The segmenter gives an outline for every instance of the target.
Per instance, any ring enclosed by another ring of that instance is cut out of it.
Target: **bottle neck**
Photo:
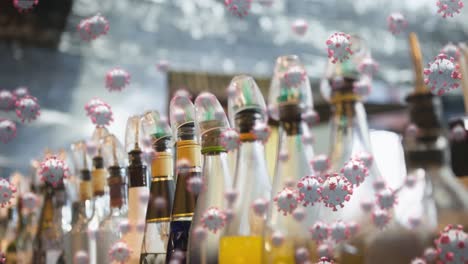
[[[138,187],[143,187],[147,186],[147,179],[146,175],[147,171],[146,164],[145,166],[142,162],[141,156],[142,152],[137,148],[136,148],[128,153],[129,157],[129,164],[128,168],[129,180],[129,188]]]
[[[303,109],[297,104],[283,104],[279,106],[280,125],[282,129],[288,136],[293,135],[302,135],[303,134],[301,123],[302,119],[301,114]]]
[[[105,171],[104,166],[103,158],[101,156],[97,156],[93,158],[93,168],[91,172],[93,195],[95,199],[101,196],[105,196],[105,187],[107,175],[106,169]]]
[[[110,204],[111,210],[118,210],[123,209],[127,207],[127,190],[126,177],[125,168],[118,166],[112,166],[108,168],[108,170],[110,175],[107,181],[109,187],[110,197]]]

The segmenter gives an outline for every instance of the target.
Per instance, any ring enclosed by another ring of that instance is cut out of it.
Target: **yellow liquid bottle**
[[[228,237],[223,237],[220,242],[219,263],[244,264],[242,263],[262,263],[262,256],[263,238],[260,236],[230,236]]]

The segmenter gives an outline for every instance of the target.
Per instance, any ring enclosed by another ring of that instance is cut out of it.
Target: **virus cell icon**
[[[225,0],[225,5],[229,12],[230,12],[234,15],[240,18],[247,16],[249,11],[250,11],[252,0]]]
[[[432,262],[436,260],[438,256],[438,252],[435,248],[429,247],[430,248],[426,248],[423,254],[424,259],[429,262]]]
[[[204,241],[207,237],[208,234],[207,233],[206,229],[200,226],[198,226],[193,230],[192,234],[195,237],[196,241]]]
[[[288,214],[290,214],[297,208],[298,204],[299,195],[297,191],[293,189],[285,187],[283,190],[278,193],[274,199],[277,205],[278,211],[282,212],[285,216]]]
[[[16,100],[16,96],[11,92],[7,90],[0,90],[0,110],[3,111],[10,111],[14,109]]]
[[[468,263],[468,236],[463,230],[462,225],[456,226],[448,225],[436,240],[436,247],[439,253],[439,259],[445,263]]]
[[[264,123],[258,123],[257,126],[256,124],[252,130],[252,132],[257,140],[261,141],[264,143],[266,143],[267,142],[270,135],[271,129]]]
[[[319,123],[320,119],[318,113],[311,108],[309,108],[303,113],[301,115],[302,120],[310,127]]]
[[[119,229],[121,233],[122,231],[122,234],[126,234],[130,231],[131,227],[131,225],[129,221],[127,220],[129,219],[125,219],[121,220],[119,224]]]
[[[309,258],[309,253],[307,249],[303,247],[296,249],[295,255],[297,262],[302,263],[306,262]]]
[[[228,152],[232,151],[236,149],[240,146],[240,139],[239,134],[236,129],[230,128],[225,130],[220,134],[220,143],[223,148]]]
[[[389,213],[387,211],[379,209],[377,209],[373,211],[372,215],[372,219],[374,224],[377,228],[381,229],[385,228],[389,221],[390,221],[391,217]]]
[[[434,61],[429,64],[428,67],[424,69],[424,75],[426,75],[425,82],[431,89],[431,91],[441,95],[451,90],[459,87],[459,83],[461,78],[461,74],[459,71],[459,65],[455,63],[455,58],[450,58],[445,54],[439,54]]]
[[[352,159],[347,162],[341,170],[341,172],[346,179],[355,186],[359,186],[360,184],[364,182],[365,178],[369,175],[368,170],[365,166],[363,162],[361,162],[361,160]]]
[[[33,9],[34,7],[34,6],[38,5],[39,1],[40,0],[13,0],[13,4],[16,9],[20,12],[25,12]]]
[[[130,248],[125,242],[119,241],[112,245],[108,253],[110,257],[111,260],[116,262],[119,263],[123,263],[127,262],[130,258],[131,253],[131,249]]]
[[[379,67],[378,63],[371,57],[370,56],[363,59],[358,66],[358,71],[362,74],[370,77],[374,76],[377,72]]]
[[[22,98],[28,95],[29,95],[29,89],[27,87],[21,86],[19,87],[17,87],[13,92],[13,93],[16,97],[17,98]]]
[[[13,184],[8,181],[8,180],[1,178],[0,181],[0,205],[2,208],[10,204],[10,200],[12,199],[14,194],[16,191],[16,189]]]
[[[142,205],[147,205],[150,197],[150,194],[146,192],[143,192],[139,194],[139,200]]]
[[[305,219],[306,213],[304,209],[305,208],[299,207],[297,208],[292,212],[292,216],[297,222],[301,222]]]
[[[252,208],[254,212],[257,216],[263,216],[266,212],[269,203],[267,199],[261,198],[259,198],[255,200],[254,201],[252,204]]]
[[[447,55],[448,58],[454,58],[456,62],[457,61],[460,59],[460,55],[461,55],[459,48],[451,42],[444,46],[440,52],[441,53]]]
[[[412,260],[411,263],[412,264],[425,264],[427,263],[424,259],[420,258],[416,258]]]
[[[308,28],[308,22],[303,19],[298,19],[294,21],[292,25],[292,29],[295,34],[299,36],[302,36],[307,32]]]
[[[367,168],[369,168],[372,166],[374,158],[373,157],[369,152],[364,151],[360,151],[356,155],[355,154],[353,158],[359,160],[365,164],[363,165]]]
[[[410,174],[408,175],[407,176],[405,180],[405,186],[409,188],[413,188],[416,184],[418,181],[418,177],[415,175]]]
[[[106,126],[110,124],[113,120],[113,113],[111,107],[107,104],[101,104],[96,106],[91,109],[90,118],[93,124],[94,124],[99,127]]]
[[[153,201],[153,204],[157,210],[163,210],[167,208],[167,204],[168,204],[165,198],[160,196],[156,197]]]
[[[462,141],[466,139],[466,132],[463,126],[461,125],[457,125],[453,127],[450,132],[450,136],[453,140],[458,142]]]
[[[92,98],[92,99],[88,101],[88,102],[84,107],[85,110],[88,116],[90,116],[92,113],[92,109],[97,106],[99,105],[106,104],[105,102],[98,98]]]
[[[30,212],[34,211],[37,207],[39,203],[39,198],[32,192],[28,192],[22,195],[22,199],[23,207],[29,212]]]
[[[119,68],[115,68],[110,70],[109,70],[106,75],[106,88],[110,91],[121,91],[129,85],[130,81],[130,75],[126,70]]]
[[[0,118],[0,141],[5,144],[9,142],[11,140],[16,137],[16,125],[13,121],[6,119],[4,119]]]
[[[390,209],[394,207],[394,206],[397,202],[396,192],[394,191],[390,188],[387,187],[381,190],[376,194],[377,198],[377,203],[381,209]]]
[[[321,174],[326,173],[330,167],[331,163],[330,164],[330,160],[327,155],[321,154],[319,155],[318,155],[310,162],[314,171]]]
[[[201,221],[204,227],[210,231],[214,233],[223,228],[225,224],[226,217],[223,211],[220,210],[216,208],[212,207],[207,210],[203,215]]]
[[[80,35],[83,40],[88,41],[93,40],[101,36],[106,34],[109,30],[109,23],[107,19],[103,16],[100,14],[96,14],[96,15],[85,19],[80,22],[78,26],[78,31]]]
[[[145,220],[142,220],[140,221],[135,225],[137,232],[142,233],[145,231],[146,224]]]
[[[36,119],[40,114],[40,107],[37,101],[37,98],[30,96],[26,96],[16,101],[16,113],[18,117],[23,121],[21,122],[30,122]]]
[[[361,79],[353,84],[353,92],[362,97],[366,97],[370,95],[372,89],[371,85],[371,81],[367,79]]]
[[[63,179],[68,177],[69,170],[67,164],[62,160],[55,156],[50,156],[45,159],[40,165],[40,171],[39,171],[42,180],[50,184],[54,187],[61,183]]]
[[[317,248],[317,254],[319,257],[323,257],[331,259],[333,258],[333,254],[334,248],[333,244],[331,241],[327,241],[325,242],[320,244]]]
[[[342,32],[338,32],[331,35],[327,41],[326,40],[326,44],[328,47],[328,58],[332,58],[332,63],[341,62],[348,60],[353,53],[351,49],[352,44],[350,40],[351,39],[350,35],[347,34]]]
[[[361,202],[361,208],[364,212],[368,213],[371,212],[374,207],[374,202],[370,200],[364,200],[362,201]]]
[[[285,162],[289,160],[289,154],[287,150],[288,149],[283,149],[279,151],[278,156],[278,161]]]
[[[342,221],[336,221],[330,225],[330,237],[335,241],[338,243],[347,239],[350,237],[350,233],[347,225]]]
[[[387,185],[384,179],[380,178],[378,179],[376,179],[373,184],[373,187],[376,192],[383,190]]]
[[[170,66],[170,64],[168,60],[161,60],[157,62],[156,67],[159,72],[163,72],[163,73],[168,71]],[[190,98],[190,94],[189,96],[186,96]]]
[[[422,221],[420,217],[417,217],[413,216],[408,218],[408,222],[411,228],[414,229],[418,228],[421,225]]]
[[[274,247],[280,247],[283,243],[285,239],[285,237],[282,232],[278,231],[275,231],[272,236],[271,238],[271,242]]]
[[[463,0],[438,0],[436,3],[438,10],[437,12],[442,15],[443,18],[449,17],[453,17],[456,14],[460,13],[460,11],[463,7],[464,5],[462,1]]]
[[[400,13],[393,13],[389,15],[387,19],[388,28],[391,33],[395,35],[397,35],[403,31],[408,27],[408,23],[404,15]]]
[[[325,240],[328,238],[330,230],[329,226],[325,223],[318,221],[313,225],[313,226],[309,228],[309,231],[311,234],[312,239],[318,242],[320,242]]]
[[[304,206],[313,205],[321,200],[321,194],[320,196],[321,188],[320,189],[322,180],[321,179],[314,176],[306,176],[302,178],[298,182],[297,186],[299,193],[299,201],[304,204],[302,205]]]
[[[235,214],[233,210],[230,208],[225,209],[224,211],[226,218],[226,224],[230,223],[232,219],[233,219]]]
[[[281,79],[281,83],[282,87],[292,87],[297,88],[302,84],[303,84],[307,77],[307,75],[303,68],[298,66],[294,66],[290,68],[289,68],[287,72],[285,73]]]
[[[82,250],[81,250],[77,252],[76,252],[73,260],[73,264],[89,264],[89,256],[87,252]]]
[[[333,208],[333,211],[337,211],[337,206],[344,207],[344,202],[349,201],[353,192],[352,185],[344,176],[334,173],[335,174],[327,175],[326,180],[325,180],[321,191],[322,199],[324,203],[327,207]]]
[[[205,190],[205,187],[203,178],[198,176],[192,176],[187,179],[187,191],[195,195],[201,194],[200,193]]]
[[[321,257],[319,262],[315,263],[318,264],[333,264],[333,260],[332,262],[329,258],[325,257]]]
[[[227,190],[224,195],[226,200],[228,204],[228,205],[232,205],[236,200],[238,195],[237,191],[233,189],[229,190]]]

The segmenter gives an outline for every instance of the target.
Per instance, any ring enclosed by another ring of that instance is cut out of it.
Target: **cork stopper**
[[[421,50],[418,39],[416,33],[412,32],[409,35],[409,39],[410,53],[412,60],[414,68],[415,78],[415,85],[414,92],[417,93],[429,93],[429,92],[424,82],[423,71],[423,63]]]

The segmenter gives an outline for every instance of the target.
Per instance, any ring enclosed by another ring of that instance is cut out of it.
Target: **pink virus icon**
[[[362,210],[367,213],[371,212],[374,207],[374,202],[370,200],[363,200],[360,205]]]
[[[424,259],[420,258],[416,258],[412,260],[411,263],[412,264],[425,264],[427,263]]]
[[[97,14],[93,16],[85,19],[80,22],[78,26],[78,31],[81,37],[84,41],[89,41],[94,40],[101,36],[106,34],[109,30],[109,23],[107,19],[103,16],[101,14]]]
[[[130,231],[131,227],[131,225],[129,221],[127,220],[129,219],[124,219],[120,221],[119,226],[119,230],[123,233],[121,234],[126,234]]]
[[[16,125],[13,121],[6,119],[4,119],[0,118],[0,141],[5,144],[7,143],[16,137],[16,129],[17,131]]]
[[[334,241],[338,243],[347,239],[350,237],[350,233],[347,225],[342,221],[336,221],[330,225],[330,236]]]
[[[373,157],[369,152],[364,151],[360,151],[356,155],[355,154],[353,158],[359,160],[365,164],[363,165],[367,168],[369,168],[372,166],[374,158]]]
[[[297,208],[298,204],[299,195],[297,191],[293,189],[285,187],[283,190],[278,193],[274,199],[276,203],[279,212],[282,212],[284,216],[285,215],[290,214]]]
[[[156,63],[156,67],[158,71],[164,73],[168,71],[170,67],[170,64],[168,60],[160,60]],[[186,96],[190,98],[192,96],[188,95],[190,96]]]
[[[129,85],[131,76],[130,75],[126,70],[119,68],[116,68],[109,70],[106,75],[106,87],[110,92],[117,91],[121,91]]]
[[[23,121],[21,122],[30,122],[36,119],[40,114],[40,107],[38,103],[36,98],[32,96],[26,96],[16,101],[16,113],[18,117]]]
[[[464,7],[463,1],[461,0],[438,0],[436,3],[437,8],[438,6],[438,10],[437,12],[442,15],[443,18],[449,17],[453,17],[455,14],[459,14],[461,9]]]
[[[400,13],[396,12],[398,13],[393,13],[388,16],[387,20],[388,28],[391,33],[395,35],[397,35],[402,32],[408,27],[408,23],[404,15]]]
[[[225,195],[226,202],[227,200],[228,205],[232,205],[236,201],[238,194],[236,190],[232,189],[226,191],[224,197]]]
[[[230,208],[225,209],[224,211],[226,218],[226,224],[230,223],[232,219],[233,219],[235,215],[234,211]]]
[[[297,208],[292,212],[292,216],[297,222],[301,222],[305,219],[306,213],[304,209],[305,208],[299,207]]]
[[[387,187],[381,190],[376,194],[377,198],[377,203],[381,209],[390,209],[394,207],[397,202],[396,192],[394,191],[390,188]]]
[[[341,62],[348,60],[353,53],[351,49],[352,44],[350,40],[351,39],[350,35],[347,34],[342,32],[336,32],[338,33],[333,33],[326,42],[328,55],[329,56],[327,57],[332,59],[332,63]]]
[[[207,238],[208,234],[206,230],[206,229],[201,226],[198,226],[193,230],[192,235],[195,237],[196,241],[203,241]]]
[[[0,180],[0,205],[3,209],[6,206],[10,205],[10,202],[13,197],[14,193],[16,193],[16,187],[11,183],[7,180],[2,178]]]
[[[24,86],[20,86],[16,88],[13,92],[13,93],[16,97],[17,98],[22,98],[28,95],[29,95],[29,89],[26,87]]]
[[[289,159],[289,154],[287,150],[288,149],[283,149],[279,151],[278,156],[278,160],[282,162],[288,161]]]
[[[292,29],[295,34],[299,36],[302,36],[307,32],[308,28],[308,24],[306,20],[302,19],[298,19],[294,21],[292,25]]]
[[[195,195],[197,195],[201,193],[201,192],[205,190],[205,187],[203,178],[198,176],[192,176],[187,179],[187,190],[191,193]]]
[[[139,194],[139,200],[142,205],[147,205],[150,197],[150,194],[146,192],[143,192]]]
[[[39,2],[39,0],[13,0],[13,4],[16,9],[21,13],[21,12],[25,12],[33,9]]]
[[[319,262],[315,263],[318,264],[333,264],[334,262],[330,259],[326,257],[321,257]]]
[[[130,247],[124,242],[120,241],[119,241],[114,244],[111,247],[108,253],[110,257],[111,260],[122,264],[126,262],[130,259],[131,251]]]
[[[387,185],[384,179],[380,178],[379,178],[375,180],[373,184],[373,187],[376,192],[378,192],[384,189]]]
[[[223,148],[228,152],[232,151],[236,149],[240,146],[240,139],[239,134],[236,129],[230,128],[225,130],[220,134],[220,143]]]
[[[359,160],[353,159],[352,159],[347,162],[346,162],[344,166],[341,170],[341,172],[346,179],[351,183],[356,186],[358,186],[362,183],[363,183],[365,179],[368,175],[368,170],[365,166],[364,163]]]
[[[429,262],[432,262],[436,260],[438,256],[438,252],[435,248],[431,247],[427,248],[426,248],[423,254],[424,259]]]
[[[459,48],[455,45],[452,43],[450,42],[444,46],[440,52],[441,53],[445,54],[449,58],[453,58],[458,62],[460,58],[461,54]]]
[[[299,248],[298,248],[295,253],[296,262],[301,263],[305,263],[309,258],[309,253],[307,249],[303,247]]]
[[[62,160],[55,156],[50,156],[45,159],[40,165],[40,171],[39,171],[42,180],[50,184],[54,187],[61,183],[63,179],[68,177],[69,170],[67,164]]]
[[[146,224],[145,220],[142,220],[140,221],[135,225],[137,232],[143,233],[145,230]]]
[[[84,107],[85,110],[88,116],[90,116],[92,113],[92,109],[97,106],[102,104],[106,104],[105,102],[98,98],[92,98],[92,99],[88,101],[88,102]]]
[[[361,74],[371,77],[375,75],[377,72],[379,68],[379,64],[371,57],[370,56],[363,59],[358,66],[358,69]]]
[[[16,100],[16,96],[11,92],[7,90],[0,90],[0,110],[3,111],[10,111],[14,109]]]
[[[321,200],[321,184],[322,180],[321,179],[314,176],[306,176],[302,178],[298,182],[297,186],[299,193],[299,200],[303,205],[304,206],[313,205]]]
[[[450,58],[445,54],[439,54],[434,60],[433,62],[429,63],[428,68],[424,68],[424,75],[426,75],[425,82],[431,89],[431,91],[436,93],[437,95],[441,95],[451,90],[459,87],[459,83],[461,78],[461,74],[459,70],[459,65],[456,63],[454,58]]]
[[[257,200],[256,198],[252,204],[252,208],[254,212],[257,216],[263,216],[266,212],[269,203],[267,199],[263,198],[258,198]]]
[[[413,188],[416,184],[418,181],[418,177],[414,175],[410,175],[412,174],[408,175],[407,176],[405,180],[405,186],[409,188]]]
[[[252,0],[225,0],[224,2],[226,7],[229,12],[236,16],[240,18],[247,16],[251,8],[251,6]]]
[[[275,231],[272,236],[271,238],[271,242],[274,247],[279,247],[284,243],[285,237],[282,232],[278,231]]]
[[[223,228],[225,224],[226,217],[223,211],[222,211],[217,208],[212,207],[207,210],[203,215],[201,221],[204,227],[210,231],[214,233]]]
[[[257,123],[252,130],[252,132],[256,139],[265,143],[267,142],[271,132],[271,129],[264,123]]]
[[[457,125],[451,129],[450,134],[450,138],[457,142],[464,141],[466,138],[466,132],[463,126],[461,125]]]
[[[420,226],[422,222],[421,218],[419,217],[412,216],[414,217],[408,217],[408,222],[411,228],[415,229],[419,227],[420,227]]]
[[[322,174],[327,172],[331,165],[330,160],[327,155],[321,154],[313,158],[314,159],[310,162],[315,172]]]
[[[111,107],[107,104],[101,104],[92,108],[89,115],[92,122],[94,124],[99,127],[107,126],[108,125],[114,120],[113,117],[113,113]]]
[[[303,113],[301,115],[302,120],[310,127],[311,127],[319,123],[320,120],[320,116],[318,114],[314,109],[310,108]]]
[[[309,232],[311,233],[311,238],[316,241],[319,242],[326,240],[328,238],[330,230],[329,226],[325,223],[320,221],[317,221],[313,226],[309,228]]]
[[[344,207],[344,203],[350,200],[351,196],[353,192],[352,184],[343,176],[336,173],[326,175],[326,180],[325,180],[321,191],[322,199],[326,207],[333,208],[333,211],[337,211],[337,206]]]
[[[162,210],[166,209],[168,204],[165,198],[164,198],[160,196],[156,197],[153,201],[153,203],[156,209],[161,210]]]
[[[35,194],[32,192],[28,192],[22,195],[22,201],[24,209],[28,211],[28,212],[32,212],[37,208],[39,203],[39,199],[36,194]]]
[[[374,224],[377,228],[382,229],[386,227],[386,226],[389,222],[391,218],[390,213],[389,215],[388,211],[379,209],[375,209],[372,214],[372,219]]]
[[[371,81],[368,79],[365,78],[358,81],[353,84],[353,92],[362,97],[366,97],[370,95],[372,89],[371,85]]]
[[[289,68],[287,72],[283,75],[283,78],[281,78],[282,86],[290,87],[294,87],[296,88],[300,86],[306,79],[307,75],[305,71],[302,67],[296,66],[292,66],[294,67]]]
[[[463,226],[459,225],[457,226],[447,225],[436,240],[435,242],[437,250],[438,251],[440,260],[446,263],[468,263],[468,236],[463,230]]]
[[[334,258],[333,257],[333,252],[335,248],[334,249],[333,243],[329,241],[325,241],[325,242],[320,244],[317,248],[317,252],[318,256],[322,258],[324,257],[330,259]]]
[[[89,264],[89,256],[87,252],[82,250],[81,250],[77,252],[76,252],[74,257],[73,260],[73,264]]]

